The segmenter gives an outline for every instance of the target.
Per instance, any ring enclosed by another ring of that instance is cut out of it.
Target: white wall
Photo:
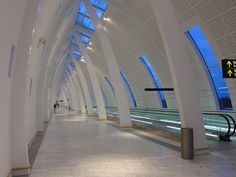
[[[1,57],[0,64],[0,83],[1,81],[0,92],[1,105],[0,108],[1,115],[0,134],[0,157],[1,161],[0,168],[0,176],[5,177],[9,173],[13,166],[12,167],[11,157],[12,153],[11,148],[12,147],[11,143],[11,133],[13,128],[11,124],[11,114],[9,113],[13,111],[11,104],[11,97],[12,85],[13,75],[10,79],[8,76],[8,67],[10,55],[11,46],[13,45],[17,48],[15,54],[19,53],[20,44],[19,42],[22,30],[22,26],[24,21],[24,17],[28,4],[29,0],[23,0],[19,1],[11,0],[5,0],[0,2],[0,22],[1,26],[0,31],[0,53]],[[16,55],[14,58],[16,64],[16,60],[21,60]]]

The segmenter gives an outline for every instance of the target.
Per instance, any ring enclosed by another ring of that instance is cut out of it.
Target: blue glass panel
[[[73,53],[77,60],[80,60],[81,56],[81,53],[77,51],[73,51]]]
[[[127,88],[130,95],[132,106],[136,108],[137,107],[137,103],[135,97],[135,95],[131,86],[129,82],[124,74],[122,70],[120,70],[120,73],[125,84]]]
[[[84,2],[80,2],[80,6],[76,20],[76,23],[89,29],[93,31],[95,30],[94,27],[92,20],[91,20],[89,15],[84,4],[82,3]]]
[[[219,66],[219,64],[216,56],[211,46],[201,30],[198,26],[196,26],[192,28],[188,30],[188,31],[193,39],[198,39],[193,41],[197,44],[195,44],[198,48],[201,53],[202,56],[208,67],[208,68],[216,66]]]
[[[90,43],[89,42],[90,39],[85,36],[82,36],[81,34],[81,38],[82,42],[86,43]]]
[[[232,105],[228,88],[226,83],[223,77],[222,76],[222,71],[220,67],[219,63],[215,54],[212,47],[199,26],[194,26],[194,27],[190,29],[187,31],[187,35],[192,42],[192,43],[197,50],[198,54],[200,54],[201,58],[204,62],[206,66],[208,69],[208,73],[214,85],[213,91],[216,93],[218,100],[219,106],[221,110],[230,109],[232,109]]]
[[[98,6],[99,0],[91,0],[91,2],[94,6]]]
[[[71,39],[71,43],[76,46],[77,46],[77,44],[76,40],[74,36],[72,36]]]
[[[101,87],[101,90],[105,104],[105,107],[109,107],[109,102],[107,97],[105,93]]]
[[[77,17],[77,22],[78,24],[82,23],[83,19],[83,17],[80,13]]]
[[[90,29],[94,31],[95,29],[94,24],[91,22],[89,26]]]
[[[115,96],[115,93],[114,88],[109,79],[105,76],[104,78],[108,85],[114,96]]]
[[[161,88],[161,85],[157,75],[155,71],[154,70],[154,69],[151,64],[148,60],[146,56],[142,56],[139,58],[141,62],[142,62],[149,74],[149,75],[151,78],[155,87],[157,88]],[[160,100],[160,104],[162,108],[167,108],[167,101],[166,103],[165,95],[163,91],[160,91],[158,95],[158,96]]]
[[[91,22],[91,20],[89,18],[85,17],[83,21],[83,25],[88,28],[89,28],[89,26]]]
[[[108,4],[106,1],[102,0],[100,0],[99,4],[98,2],[98,7],[99,7],[104,10],[107,8]]]
[[[108,5],[107,1],[103,0],[91,0],[91,2],[93,5],[94,6],[99,8],[104,11],[106,9]]]
[[[75,70],[75,66],[73,61],[70,59],[69,58],[68,63],[71,67],[74,71]]]
[[[104,11],[100,10],[101,9],[96,9],[96,12],[99,18],[101,18],[103,15]]]
[[[88,15],[86,8],[83,2],[80,2],[80,5],[79,12],[85,15]]]
[[[103,15],[108,5],[108,3],[104,0],[91,0],[92,5],[96,8],[96,11],[99,18],[101,18]]]

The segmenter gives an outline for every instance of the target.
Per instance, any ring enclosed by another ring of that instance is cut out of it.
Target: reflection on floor
[[[130,133],[121,130],[102,121],[98,121],[94,118],[88,118],[76,115],[70,116],[57,115],[53,119],[49,126],[32,169],[30,177],[191,177],[234,177],[236,172],[236,156],[235,158],[236,149],[232,149],[212,152],[207,155],[196,157],[193,161],[181,160],[179,152],[165,147]]]

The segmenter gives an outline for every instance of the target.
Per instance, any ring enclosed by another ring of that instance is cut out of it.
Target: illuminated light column
[[[179,24],[178,24],[176,15],[172,4],[170,0],[150,0],[155,16],[164,44],[165,49],[167,56],[169,66],[172,77],[178,104],[180,113],[181,121],[181,126],[186,127],[193,128],[194,136],[194,148],[196,154],[207,152],[208,147],[206,139],[203,121],[198,95],[197,93],[195,80],[193,76],[193,67],[190,62],[188,52],[186,48],[185,37],[184,33],[181,29]]]
[[[80,104],[81,113],[84,114],[86,114],[85,102],[84,98],[80,84],[77,79],[76,77],[76,73],[75,72],[72,76],[72,80],[75,86],[77,95],[78,95],[78,100]]]
[[[74,33],[76,40],[76,41],[79,46],[81,52],[84,56],[85,57],[86,65],[88,69],[89,76],[91,80],[95,97],[96,102],[97,106],[99,119],[107,119],[105,107],[104,102],[102,95],[101,89],[99,84],[97,76],[95,72],[94,67],[91,61],[90,57],[87,52],[79,38],[78,34]]]
[[[86,80],[82,71],[80,67],[79,63],[75,58],[73,54],[70,54],[71,57],[73,62],[74,62],[75,67],[76,65],[76,70],[78,74],[77,77],[78,75],[78,82],[79,84],[79,79],[83,90],[84,95],[87,108],[88,114],[88,115],[92,115],[94,114],[93,109],[92,103],[88,87]]]
[[[92,5],[89,0],[83,0],[84,4],[90,16],[96,27],[96,31],[95,31],[99,39],[105,58],[106,62],[110,75],[114,88],[115,92],[120,122],[120,127],[131,127],[132,123],[130,115],[130,109],[128,97],[127,98],[125,87],[120,74],[120,69],[116,58],[110,41],[108,37],[108,36],[104,30],[101,22],[96,13],[95,9]]]

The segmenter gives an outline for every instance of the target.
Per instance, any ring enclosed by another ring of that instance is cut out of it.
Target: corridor
[[[193,161],[181,160],[179,152],[172,150],[139,137],[119,129],[110,125],[105,121],[98,121],[97,118],[81,116],[74,114],[68,115],[57,115],[53,117],[47,131],[32,169],[30,177],[156,177],[160,176],[171,177],[205,177],[209,176],[214,177],[231,177],[235,176],[236,170],[236,159],[232,157],[236,150],[231,150],[216,152],[212,152],[207,155],[197,156]]]

